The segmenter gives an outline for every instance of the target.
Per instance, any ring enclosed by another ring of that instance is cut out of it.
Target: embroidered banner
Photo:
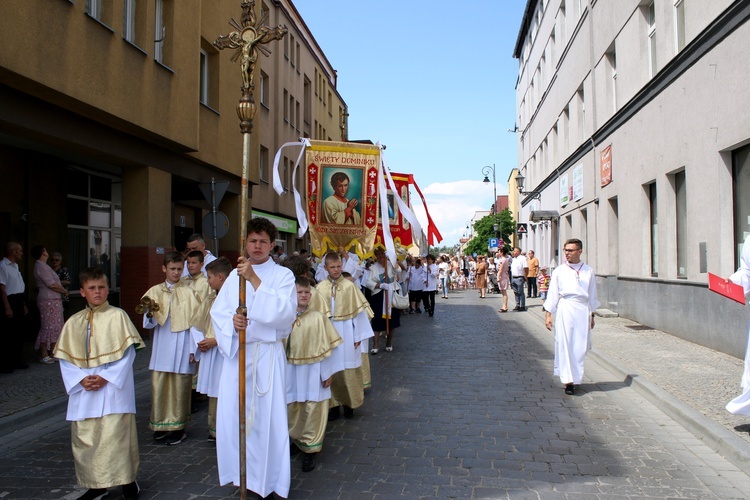
[[[395,194],[391,189],[387,189],[387,198],[388,214],[390,230],[396,248],[400,247],[408,249],[414,246],[412,231],[412,226],[408,220],[404,217],[395,198],[397,195],[408,206],[410,206],[409,192],[410,174],[390,173],[397,192]],[[384,242],[382,219],[378,216],[378,226],[375,247],[385,247]]]
[[[337,250],[341,247],[355,251],[362,259],[373,250],[377,228],[378,190],[378,176],[380,168],[380,147],[376,145],[311,140],[305,152],[306,190],[306,209],[313,253],[321,257],[329,250]]]

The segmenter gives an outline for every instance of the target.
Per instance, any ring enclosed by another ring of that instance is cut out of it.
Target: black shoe
[[[347,406],[344,406],[344,416],[347,418],[353,418],[354,412],[355,411],[351,408]]]
[[[210,442],[216,442],[216,437],[209,434],[208,438],[207,436],[207,441]]]
[[[429,317],[434,317],[434,313],[433,312],[429,312]]]
[[[78,500],[97,500],[106,497],[108,494],[108,490],[103,488],[101,489],[89,489],[82,495],[76,498]]]
[[[315,457],[316,453],[309,453],[305,454],[302,465],[302,472],[308,472],[314,470],[315,466]]]
[[[516,311],[523,312],[527,310],[527,308],[525,307],[521,307],[515,310],[518,310]]]
[[[298,446],[295,445],[293,441],[292,443],[290,440],[290,456],[296,456],[301,451]]]
[[[422,310],[418,308],[417,307],[416,312],[417,314],[421,314],[422,312]]]
[[[567,384],[564,390],[565,394],[569,395],[573,395],[574,393],[575,388],[574,384],[570,383],[571,384]]]
[[[166,438],[169,433],[168,431],[155,431],[153,435],[153,439],[158,441],[163,439]]]
[[[328,417],[328,421],[334,421],[340,418],[340,407],[336,407],[332,408],[329,410]]]
[[[185,430],[180,430],[176,431],[172,431],[167,439],[166,444],[168,446],[175,446],[181,444],[185,440],[187,436]]]
[[[128,500],[135,499],[139,498],[140,488],[136,480],[133,482],[123,486],[122,490],[123,494],[123,498]]]

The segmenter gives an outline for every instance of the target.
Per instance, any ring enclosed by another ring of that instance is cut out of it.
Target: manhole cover
[[[653,330],[654,329],[650,327],[645,325],[626,325],[626,328],[628,328],[632,330],[639,331]]]

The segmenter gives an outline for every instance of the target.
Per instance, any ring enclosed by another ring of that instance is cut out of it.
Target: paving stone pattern
[[[530,312],[497,315],[499,300],[493,296],[481,301],[475,290],[453,292],[448,300],[438,299],[435,317],[407,315],[396,333],[393,352],[371,356],[373,387],[352,419],[341,419],[331,423],[315,471],[302,473],[300,457],[293,458],[291,498],[350,499],[426,498],[559,499],[694,498],[750,498],[750,480],[746,472],[729,462],[590,357],[586,366],[586,380],[574,396],[566,396],[552,374],[552,334],[544,329],[533,299]],[[52,401],[40,406],[49,414],[37,423],[19,427],[14,415],[0,419],[0,498],[75,498],[77,494],[64,408]],[[218,487],[214,444],[207,441],[206,404],[201,404],[188,429],[189,439],[177,448],[154,443],[146,424],[149,410],[149,382],[142,355],[137,376],[138,427],[140,432],[142,499],[237,498],[236,487]],[[618,325],[622,319],[600,319],[598,331],[602,337],[608,321]],[[11,391],[5,387],[10,379],[1,378],[0,403]]]

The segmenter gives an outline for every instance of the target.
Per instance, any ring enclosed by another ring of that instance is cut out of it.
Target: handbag
[[[404,310],[409,308],[409,298],[401,293],[400,291],[395,291],[391,293],[391,306],[396,309]]]

